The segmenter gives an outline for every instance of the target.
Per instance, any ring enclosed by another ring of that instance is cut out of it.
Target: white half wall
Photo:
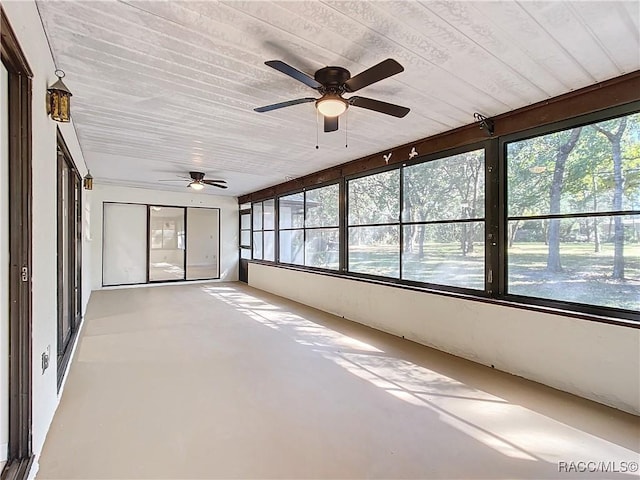
[[[34,1],[3,1],[2,6],[15,33],[33,74],[32,109],[32,272],[32,399],[33,419],[32,432],[33,450],[36,455],[40,453],[50,424],[58,404],[56,359],[57,345],[57,234],[57,128],[59,128],[80,175],[88,173],[76,135],[73,123],[63,124],[51,120],[46,113],[45,100],[47,87],[56,81],[55,66]],[[86,307],[90,294],[89,283],[90,253],[87,243],[83,241],[83,312]],[[41,368],[41,356],[47,349],[51,352],[50,366],[44,373]],[[65,78],[66,85],[73,91],[73,79]],[[83,191],[83,206],[87,201],[87,194]]]
[[[92,278],[91,289],[96,290],[102,289],[102,272],[103,206],[104,202],[116,202],[171,206],[220,208],[220,281],[235,281],[238,277],[238,233],[239,211],[236,197],[221,196],[199,193],[165,191],[107,185],[94,184],[91,202],[91,228]]]
[[[552,314],[416,291],[253,263],[249,263],[249,285],[383,331],[513,374],[638,415],[640,410],[640,329],[607,324]]]

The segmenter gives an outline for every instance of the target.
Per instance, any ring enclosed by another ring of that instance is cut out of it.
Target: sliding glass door
[[[151,206],[149,210],[149,282],[159,281],[178,280],[185,280],[185,208]]]
[[[112,203],[104,203],[103,262],[103,286],[109,286],[173,281],[218,279],[220,275],[219,259],[220,243],[220,212],[217,208],[167,206]]]
[[[81,320],[81,249],[82,239],[80,199],[81,195],[81,180],[61,139],[58,148],[58,187],[57,191],[58,207],[58,237],[57,241],[58,285],[58,345],[57,349],[58,369],[58,383],[60,383],[67,367],[72,337],[78,330]]]

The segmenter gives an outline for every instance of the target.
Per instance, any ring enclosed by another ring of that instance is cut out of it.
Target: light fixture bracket
[[[473,114],[475,119],[478,123],[481,130],[485,130],[488,136],[493,136],[495,132],[495,125],[494,121],[477,112]]]

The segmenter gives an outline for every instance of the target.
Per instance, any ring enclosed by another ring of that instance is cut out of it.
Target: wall
[[[122,202],[177,206],[215,207],[220,208],[220,281],[235,281],[238,277],[238,206],[236,197],[217,196],[206,193],[174,192],[96,184],[94,183],[91,206],[91,226],[92,278],[91,289],[96,290],[102,289],[102,226],[103,202]]]
[[[635,414],[640,414],[640,329],[618,326],[498,305],[449,297],[258,264],[249,263],[249,285],[416,342],[523,377]]]
[[[16,35],[33,73],[32,112],[32,203],[33,207],[32,232],[33,236],[32,251],[32,315],[33,325],[32,339],[33,449],[35,454],[39,454],[58,402],[56,361],[55,354],[57,350],[57,248],[56,244],[57,232],[57,140],[56,127],[59,127],[80,174],[84,176],[87,172],[73,124],[58,124],[48,117],[45,106],[46,90],[56,79],[54,73],[55,67],[34,1],[4,1],[2,6]],[[83,312],[86,307],[90,292],[88,288],[90,253],[87,244],[83,241]],[[52,356],[49,368],[43,373],[41,369],[41,354],[49,348]],[[67,85],[73,92],[73,79],[65,79]],[[84,192],[82,201],[86,203],[88,197]]]

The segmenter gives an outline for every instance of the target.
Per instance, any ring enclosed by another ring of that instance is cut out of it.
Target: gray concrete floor
[[[238,283],[213,283],[102,291],[92,293],[82,335],[58,409],[39,460],[38,479],[319,478],[441,478],[445,479],[534,478],[637,478],[637,474],[565,472],[581,465],[568,462],[615,462],[589,466],[603,470],[639,460],[640,426],[639,418],[364,327]]]

